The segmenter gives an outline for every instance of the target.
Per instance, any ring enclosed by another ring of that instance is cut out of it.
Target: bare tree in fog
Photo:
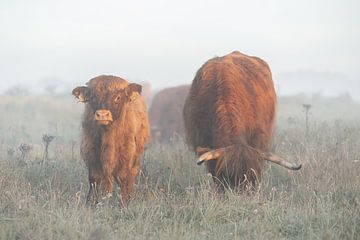
[[[43,158],[43,165],[46,161],[47,163],[48,157],[48,149],[51,142],[51,141],[56,137],[51,135],[45,134],[44,134],[42,138],[43,144],[44,142],[45,148]]]
[[[11,87],[3,93],[5,94],[3,95],[18,96],[22,96],[29,95],[29,89],[24,86],[18,85],[16,85]]]

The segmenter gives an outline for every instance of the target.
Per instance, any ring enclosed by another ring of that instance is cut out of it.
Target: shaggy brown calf
[[[272,154],[267,152],[271,141],[275,116],[276,96],[270,70],[266,62],[256,57],[251,57],[236,51],[228,55],[221,57],[216,57],[206,62],[197,72],[186,100],[183,112],[187,142],[199,155],[198,164],[205,162],[209,171],[218,181],[223,186],[233,187],[238,186],[255,185],[260,179],[264,160],[268,160],[294,170],[300,169],[301,165],[295,166]]]
[[[114,180],[121,189],[121,205],[126,206],[131,196],[133,189],[135,180],[139,172],[140,166],[140,159],[144,151],[144,146],[149,137],[149,128],[148,119],[145,102],[140,94],[142,89],[141,85],[133,83],[130,84],[125,80],[119,77],[102,75],[92,79],[84,86],[77,87],[71,92],[79,101],[85,103],[85,110],[82,121],[82,132],[81,155],[89,171],[89,179],[90,187],[86,202],[98,203],[98,190],[101,190],[102,196],[108,196],[112,194]]]
[[[189,91],[190,86],[188,85],[175,86],[177,87],[166,88],[157,93],[154,97],[151,106],[149,110],[149,118],[152,131],[152,140],[154,140],[165,143],[169,141],[173,137],[175,133],[182,135],[184,135],[184,127],[182,115],[182,110],[184,105],[185,99]]]

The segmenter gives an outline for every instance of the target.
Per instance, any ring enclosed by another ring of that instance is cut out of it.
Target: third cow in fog
[[[189,85],[181,85],[176,87],[166,88],[157,93],[153,98],[151,106],[149,110],[149,120],[151,125],[152,133],[152,140],[158,141],[164,143],[169,142],[177,134],[183,137],[184,133],[184,127],[182,115],[182,110],[184,105],[185,99],[189,91],[190,87]]]

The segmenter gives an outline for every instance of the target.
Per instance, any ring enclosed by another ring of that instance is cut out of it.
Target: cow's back
[[[276,99],[273,83],[270,70],[266,62],[258,58],[245,55],[238,52],[234,52],[223,57],[217,57],[210,60],[203,65],[198,71],[194,79],[184,107],[184,115],[185,129],[188,142],[194,149],[199,146],[214,148],[224,147],[238,142],[239,141],[244,141],[251,146],[261,149],[266,149],[270,142],[274,122]]]

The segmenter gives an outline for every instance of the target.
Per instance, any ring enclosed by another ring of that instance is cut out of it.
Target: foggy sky
[[[273,72],[275,84],[280,85],[281,93],[288,93],[287,89],[301,90],[301,78],[285,79],[290,74],[299,72],[315,73],[314,86],[325,92],[329,90],[336,92],[338,85],[326,84],[326,74],[333,76],[343,76],[344,90],[356,95],[355,87],[360,89],[360,1],[356,0],[341,1],[337,0],[299,1],[274,0],[262,1],[197,1],[193,0],[173,1],[168,0],[100,1],[79,0],[51,1],[42,0],[22,1],[15,0],[9,1],[0,0],[0,94],[13,85],[25,85],[33,89],[42,89],[44,81],[58,80],[66,91],[79,84],[83,84],[92,77],[102,74],[117,75],[136,82],[150,82],[154,88],[177,85],[191,82],[197,69],[208,59],[217,55],[221,56],[235,50],[251,55],[259,56],[268,62]],[[317,73],[326,73],[317,84]]]

